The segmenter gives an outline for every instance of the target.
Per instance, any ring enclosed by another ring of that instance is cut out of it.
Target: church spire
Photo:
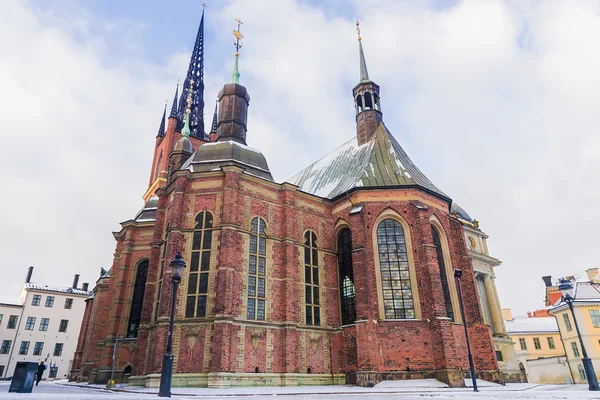
[[[232,83],[239,84],[239,79],[240,75],[238,67],[239,49],[244,45],[239,41],[244,37],[242,33],[241,35],[240,29],[243,24],[239,18],[236,19],[237,23],[238,23],[237,30],[233,30],[233,34],[236,39],[232,39],[235,47],[236,48],[234,66],[232,74]]]
[[[158,132],[157,137],[163,137],[165,134],[165,124],[166,114],[167,102],[165,102],[165,105]]]
[[[359,53],[360,80],[353,90],[353,95],[355,103],[358,145],[361,145],[373,139],[377,128],[382,120],[382,117],[379,94],[379,86],[369,79],[362,43],[362,39],[358,20],[356,20],[356,28],[358,33]]]
[[[215,108],[212,122],[211,129],[210,133],[216,133],[217,129],[218,116],[217,115],[217,109],[218,101],[215,105]]]
[[[177,111],[179,123],[177,127],[181,129],[184,122],[188,91],[192,92],[192,100],[191,111],[189,116],[190,130],[190,136],[202,139],[205,139],[203,109],[204,111],[204,100],[203,96],[204,90],[203,74],[204,60],[204,7],[193,51],[191,57],[186,77],[183,83],[182,91]]]
[[[177,118],[178,114],[178,108],[177,104],[178,100],[178,94],[179,80],[177,83],[176,90],[173,101],[169,118]]]

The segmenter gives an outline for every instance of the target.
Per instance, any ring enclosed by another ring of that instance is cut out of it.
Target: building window
[[[600,312],[597,310],[590,310],[590,314],[593,325],[596,328],[600,328]]]
[[[34,306],[39,306],[41,301],[41,297],[43,296],[35,294],[37,295],[33,295],[32,301],[31,305]]]
[[[527,347],[525,338],[519,338],[519,341],[521,350],[527,350]]]
[[[305,240],[304,245],[304,263],[305,281],[306,325],[320,325],[320,304],[319,281],[318,254],[317,241],[317,237],[315,233],[311,231],[307,231],[304,236]]]
[[[587,381],[587,379],[584,367],[580,364],[579,366],[578,364],[578,369],[580,380],[585,381]]]
[[[58,373],[58,367],[54,366],[51,366],[49,370],[49,378],[56,378]]]
[[[73,299],[72,298],[68,298],[64,300],[66,301],[65,302],[64,307],[66,309],[72,309],[73,301]]]
[[[254,217],[251,222],[251,227],[249,253],[248,299],[248,309],[247,313],[248,319],[265,320],[266,284],[266,223],[262,218]]]
[[[577,358],[581,357],[580,356],[580,354],[577,343],[575,342],[571,342],[571,345],[574,357]]]
[[[213,217],[211,213],[207,212],[201,212],[196,216],[192,244],[192,250],[190,268],[190,272],[188,276],[188,284],[186,308],[186,318],[199,317],[206,317],[209,275],[212,240]]]
[[[39,331],[47,331],[48,329],[49,322],[49,318],[41,318],[39,329]]]
[[[25,330],[33,330],[35,325],[36,317],[27,317],[26,325],[25,326]]]
[[[28,353],[30,342],[28,341],[22,341],[19,350],[19,355],[27,355]]]
[[[63,343],[56,343],[55,346],[53,354],[53,356],[55,356],[57,357],[62,355],[63,347]]]
[[[540,341],[538,337],[534,337],[533,339],[534,343],[534,346],[536,350],[540,350],[541,349],[541,345]]]
[[[1,345],[0,348],[0,354],[8,354],[9,351],[12,343],[12,340],[3,340]]]
[[[342,326],[353,323],[356,321],[355,294],[352,259],[352,235],[350,229],[344,228],[339,234],[337,244],[340,293],[341,317]]]
[[[0,365],[0,376],[1,378],[4,374],[5,367],[4,365]]]
[[[563,313],[563,320],[567,331],[572,331],[572,326],[570,320],[569,315],[565,313],[564,315]]]
[[[503,360],[502,352],[500,351],[495,351],[496,355],[497,361],[502,362]]]
[[[141,320],[141,316],[146,284],[149,262],[148,260],[144,260],[137,266],[136,276],[130,310],[127,337],[130,338],[137,337],[139,327]]]
[[[447,317],[454,321],[454,313],[451,298],[448,275],[446,268],[440,235],[437,228],[433,225],[431,225],[431,229],[433,238],[433,243],[436,248],[436,252],[437,256],[438,266],[440,274],[442,286],[442,290],[444,298]]]
[[[552,337],[547,337],[548,345],[550,349],[555,349],[555,345],[554,338]]]
[[[34,346],[33,355],[37,355],[38,356],[42,354],[44,342],[36,342]]]
[[[377,237],[383,298],[384,312],[385,318],[390,319],[415,319],[415,314],[410,277],[409,265],[405,240],[404,230],[400,223],[392,219],[386,219],[380,223],[377,229]]]
[[[45,304],[45,307],[53,307],[54,302],[55,298],[54,296],[47,296]]]
[[[61,332],[63,333],[67,331],[68,323],[70,321],[63,319],[61,319],[59,327],[59,332]]]
[[[18,316],[16,315],[11,315],[9,318],[7,325],[7,329],[15,329],[17,324],[18,318]]]

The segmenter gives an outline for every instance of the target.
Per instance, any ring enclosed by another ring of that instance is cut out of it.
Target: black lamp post
[[[456,278],[461,312],[465,333],[470,369],[474,392],[478,392],[474,363],[471,351],[468,330],[463,301],[461,286],[460,282],[463,271],[459,269],[454,269],[454,277]]]
[[[586,375],[590,391],[599,391],[600,389],[593,365],[591,360],[588,356],[583,342],[574,311],[573,304],[574,300],[575,290],[573,283],[569,282],[564,279],[561,279],[558,287],[562,294],[562,300],[566,302],[571,312],[581,347],[583,356],[582,361]]]
[[[181,281],[183,271],[187,266],[180,253],[178,253],[169,265],[171,268],[171,282],[173,285],[173,291],[171,309],[169,333],[166,354],[164,354],[161,373],[160,386],[158,396],[161,397],[171,397],[171,387],[173,363],[172,345],[172,341],[174,326],[175,310],[178,285]]]

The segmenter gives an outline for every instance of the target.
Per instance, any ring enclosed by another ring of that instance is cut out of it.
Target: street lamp
[[[461,312],[465,333],[470,369],[474,392],[478,392],[474,363],[471,351],[468,331],[464,308],[461,286],[460,282],[463,272],[461,269],[454,269],[454,277],[456,278]]]
[[[558,287],[562,294],[562,300],[567,303],[572,315],[581,347],[583,356],[582,360],[590,391],[599,391],[600,389],[592,362],[588,356],[583,342],[574,311],[573,305],[575,293],[575,289],[574,284],[564,279],[561,279]]]
[[[172,341],[174,326],[175,310],[176,304],[177,290],[178,286],[181,281],[182,273],[186,266],[186,264],[182,257],[181,253],[178,253],[169,265],[171,268],[171,282],[173,285],[173,291],[171,309],[169,333],[166,353],[164,354],[161,373],[160,386],[158,396],[161,397],[171,397],[171,387],[173,363],[172,345]]]

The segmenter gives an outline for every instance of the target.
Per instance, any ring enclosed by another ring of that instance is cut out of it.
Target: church
[[[186,264],[177,296],[173,340],[173,385],[221,388],[240,386],[352,384],[371,386],[383,380],[435,378],[453,387],[462,387],[469,370],[465,334],[453,269],[463,269],[461,284],[468,329],[477,377],[493,382],[518,381],[518,369],[507,361],[515,355],[500,319],[500,307],[493,281],[493,268],[501,263],[487,254],[486,236],[476,222],[416,166],[384,123],[379,85],[370,78],[358,28],[358,82],[351,92],[354,105],[356,132],[348,132],[348,141],[281,184],[274,181],[263,153],[246,145],[251,88],[240,85],[237,50],[231,83],[226,83],[218,94],[218,104],[210,125],[204,124],[204,11],[182,89],[177,88],[170,113],[161,119],[143,208],[113,233],[116,243],[113,266],[102,272],[87,305],[70,379],[105,384],[113,372],[117,381],[157,388],[168,337],[172,292],[169,263],[180,252]],[[238,23],[237,42],[242,38]]]

